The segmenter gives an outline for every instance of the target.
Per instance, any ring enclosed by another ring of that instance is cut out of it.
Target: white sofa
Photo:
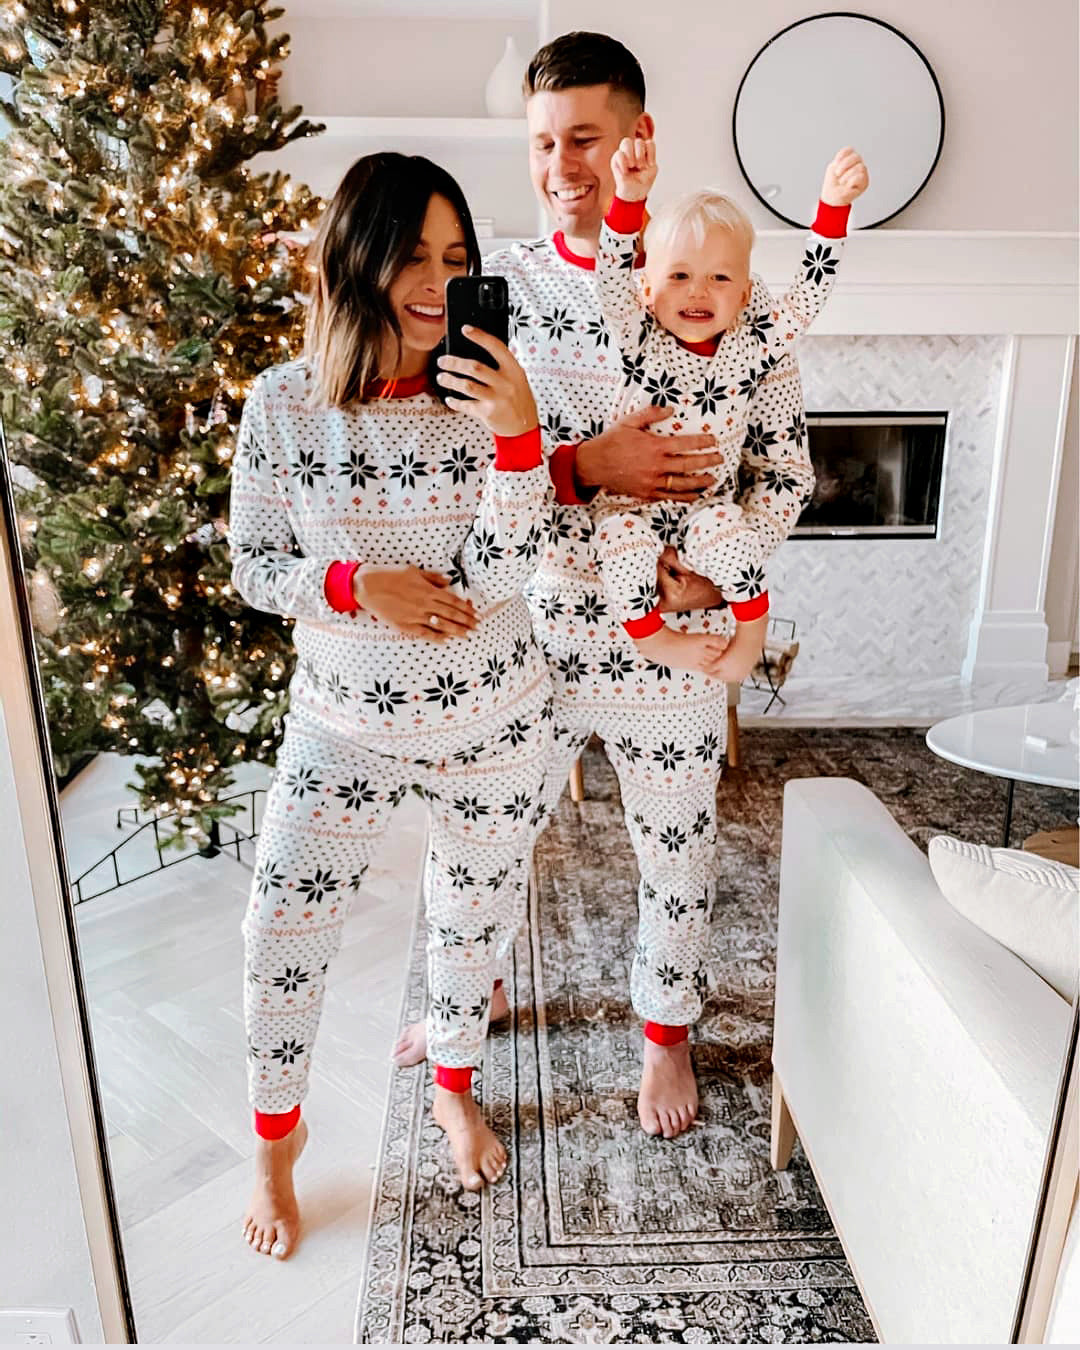
[[[1069,1004],[1017,957],[956,912],[942,896],[925,857],[868,789],[850,779],[797,779],[786,784],[783,821],[774,1043],[773,1162],[784,1167],[797,1131],[881,1339],[893,1343],[1008,1342],[1025,1257],[1071,1013]]]

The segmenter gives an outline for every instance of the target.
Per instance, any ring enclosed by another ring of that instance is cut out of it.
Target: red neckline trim
[[[376,399],[398,399],[411,397],[430,390],[429,374],[425,371],[415,376],[388,380],[377,378],[371,381],[364,387],[363,396],[365,400]]]
[[[556,250],[564,260],[584,270],[594,271],[596,264],[595,258],[586,257],[576,253],[567,245],[563,231],[556,231],[551,238]],[[635,271],[643,266],[645,261],[643,253],[638,253],[634,265]]]
[[[576,253],[570,249],[566,242],[563,231],[556,231],[553,236],[553,242],[557,251],[562,258],[573,265],[583,269],[591,271],[595,270],[596,262],[595,257],[586,257]]]
[[[679,346],[695,354],[707,356],[713,356],[717,351],[720,339],[719,335],[710,339],[695,342],[686,340],[676,337],[675,339]]]

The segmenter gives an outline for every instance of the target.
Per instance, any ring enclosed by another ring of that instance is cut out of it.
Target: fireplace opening
[[[806,415],[809,449],[816,476],[814,495],[802,512],[791,537],[938,537],[947,412],[823,412]]]

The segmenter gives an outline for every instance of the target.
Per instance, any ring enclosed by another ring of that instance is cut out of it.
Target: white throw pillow
[[[932,872],[945,898],[962,915],[1014,953],[1068,1001],[1074,999],[1080,962],[1080,870],[1024,851],[968,843],[940,834],[929,841],[929,859]]]

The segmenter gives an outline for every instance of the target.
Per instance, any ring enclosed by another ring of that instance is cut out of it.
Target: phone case
[[[447,352],[452,355],[480,361],[494,368],[496,362],[489,354],[461,333],[462,325],[472,325],[491,334],[506,344],[509,338],[509,306],[506,280],[503,276],[482,274],[451,278],[446,284],[447,337]],[[482,294],[480,288],[490,288]]]

